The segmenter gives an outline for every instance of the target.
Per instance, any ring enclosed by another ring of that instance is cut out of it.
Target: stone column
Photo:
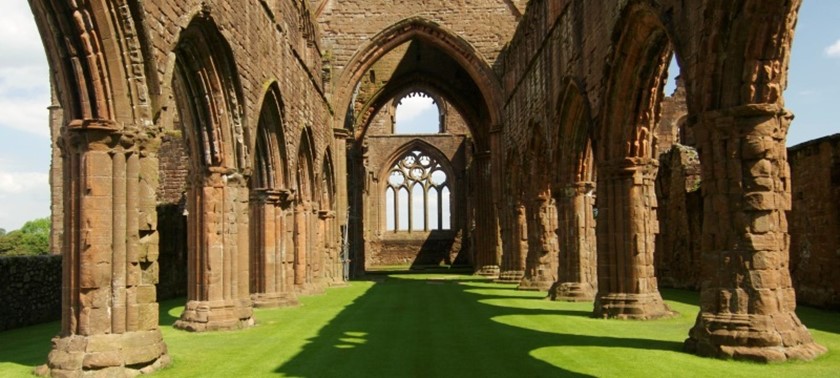
[[[51,80],[51,104],[48,108],[52,149],[49,180],[51,191],[51,220],[50,243],[50,252],[53,254],[61,254],[63,249],[64,221],[64,203],[63,194],[64,192],[62,152],[59,146],[61,138],[61,129],[64,118],[64,113],[55,90],[55,84]]]
[[[158,306],[156,299],[158,237],[156,226],[155,191],[157,187],[158,167],[154,140],[146,140],[144,130],[120,129],[113,122],[97,120],[76,120],[69,123],[62,133],[64,186],[64,223],[66,232],[62,250],[63,257],[62,314],[61,334],[53,339],[47,366],[53,376],[76,376],[94,370],[97,374],[119,376],[150,372],[166,365],[169,360],[159,327]]]
[[[524,276],[525,266],[525,262],[527,255],[527,230],[524,206],[517,200],[510,198],[507,203],[505,211],[506,216],[502,218],[504,227],[502,232],[505,237],[503,239],[504,246],[503,253],[501,257],[501,270],[498,282],[505,283],[519,284]]]
[[[175,324],[176,328],[192,331],[205,331],[237,329],[252,326],[254,321],[249,288],[249,215],[248,205],[249,197],[246,179],[240,175],[219,167],[210,167],[207,173],[193,174],[188,192],[188,301],[180,318]]]
[[[536,195],[532,201],[528,213],[528,237],[527,241],[528,249],[524,276],[518,288],[522,290],[548,290],[553,285],[557,278],[557,271],[558,245],[556,232],[557,226],[557,212],[551,196],[550,190],[544,190]]]
[[[330,286],[342,285],[343,281],[342,267],[336,237],[337,233],[336,228],[336,212],[329,210],[322,210],[318,212],[319,225],[323,236],[321,246],[324,251],[325,258],[324,271],[325,285]]]
[[[814,342],[810,334],[795,313],[796,301],[788,268],[789,240],[785,211],[790,210],[790,175],[785,142],[792,115],[777,105],[754,104],[703,114],[695,128],[702,167],[704,210],[701,268],[703,273],[700,312],[685,344],[687,351],[706,356],[764,361],[781,361],[789,359],[811,360],[827,350]]]
[[[497,230],[492,194],[492,190],[488,190],[492,180],[491,175],[490,152],[485,152],[474,155],[473,164],[478,182],[472,184],[476,187],[477,197],[475,203],[475,218],[476,229],[473,237],[475,248],[475,264],[476,274],[489,277],[498,277],[500,268],[496,246],[497,238],[496,234]]]
[[[347,179],[349,171],[347,162],[349,145],[347,140],[351,140],[352,136],[348,130],[341,128],[333,128],[334,136],[334,155],[335,195],[336,217],[334,221],[336,228],[334,231],[339,239],[336,241],[337,247],[339,270],[338,276],[344,283],[344,266],[350,264],[349,247],[349,229],[349,193]]]
[[[295,206],[294,211],[295,233],[294,231],[295,251],[295,261],[294,265],[295,277],[294,283],[298,291],[303,292],[308,282],[307,268],[308,264],[308,252],[306,247],[308,240],[307,219],[308,212],[305,204],[299,201]]]
[[[606,318],[639,319],[652,319],[674,314],[664,302],[658,290],[653,257],[656,236],[659,227],[656,215],[656,199],[654,186],[658,163],[654,158],[627,158],[623,161],[599,164],[597,185],[598,215],[596,227],[597,241],[598,290],[595,301],[594,316]]]
[[[591,182],[579,182],[572,185],[556,188],[552,192],[557,203],[558,225],[557,233],[559,240],[559,262],[558,279],[551,289],[549,295],[552,300],[577,301],[591,301],[595,298],[597,278],[595,224],[593,212],[595,183]]]
[[[252,220],[252,244],[251,269],[253,286],[251,295],[254,307],[268,307],[291,306],[299,304],[292,286],[287,284],[286,271],[284,263],[291,251],[287,249],[284,239],[287,233],[286,213],[290,204],[288,200],[291,192],[287,190],[279,190],[264,189],[251,192]]]

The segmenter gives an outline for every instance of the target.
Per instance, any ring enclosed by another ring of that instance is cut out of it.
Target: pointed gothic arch
[[[322,273],[323,256],[317,242],[316,219],[318,193],[320,189],[317,185],[316,180],[314,148],[314,141],[311,128],[307,127],[302,130],[298,146],[296,165],[296,201],[294,211],[295,277],[294,283],[299,293],[315,293],[323,290]]]
[[[292,210],[290,206],[293,194],[290,177],[285,130],[285,109],[278,83],[274,82],[269,87],[263,99],[255,140],[253,171],[250,181],[250,233],[251,237],[250,290],[255,307],[277,307],[297,304],[293,283],[294,272],[293,261],[293,246],[286,234],[292,227]]]
[[[595,317],[646,319],[670,316],[672,312],[662,299],[652,265],[658,224],[654,183],[658,167],[655,152],[655,129],[658,124],[668,66],[673,51],[668,34],[660,19],[658,10],[645,1],[634,1],[626,6],[613,31],[613,53],[605,69],[606,91],[593,141],[597,172],[598,221],[596,225],[597,239],[598,288],[594,312]],[[637,240],[627,244],[622,240]]]
[[[552,192],[557,207],[559,254],[559,267],[557,280],[548,293],[553,300],[580,301],[590,301],[594,299],[597,282],[596,248],[594,206],[595,176],[591,138],[591,118],[587,100],[574,78],[568,77],[563,80],[562,91],[556,103],[552,138],[553,183]]]
[[[62,207],[63,220],[53,219],[53,230],[62,232],[61,248],[63,257],[62,282],[61,332],[54,340],[47,364],[55,375],[77,375],[88,369],[95,370],[121,365],[136,374],[140,369],[152,370],[165,366],[169,359],[158,327],[156,293],[158,237],[154,194],[157,189],[157,180],[145,178],[155,174],[153,169],[155,156],[155,130],[147,127],[152,123],[146,74],[151,63],[141,49],[144,43],[137,9],[117,0],[95,2],[85,1],[63,2],[33,0],[29,2],[50,65],[50,79],[61,115],[54,130],[63,161],[53,161],[54,178],[63,176],[60,194],[54,193],[53,205]],[[93,354],[83,346],[106,339],[115,348],[108,363],[96,362]],[[92,296],[110,299],[106,301],[90,301]],[[66,361],[90,361],[84,366]],[[139,313],[146,314],[143,322],[137,321]],[[142,281],[133,278],[150,277]]]
[[[369,43],[359,49],[344,68],[338,80],[336,109],[349,109],[352,103],[354,89],[373,64],[397,46],[416,38],[435,46],[455,60],[459,66],[466,70],[473,82],[477,85],[482,96],[480,124],[470,126],[477,128],[472,131],[478,145],[489,147],[489,130],[492,125],[498,125],[502,117],[501,112],[503,91],[491,67],[478,51],[465,40],[436,23],[421,17],[412,17],[396,23],[384,29],[372,38]],[[340,125],[347,121],[343,117],[338,119]]]
[[[229,44],[221,34],[210,14],[202,12],[191,21],[186,29],[182,31],[174,52],[176,58],[172,86],[190,161],[186,212],[188,228],[188,276],[187,305],[175,327],[193,331],[242,328],[253,324],[252,304],[250,300],[249,257],[249,240],[238,235],[249,235],[248,180],[246,168],[250,166],[243,123],[244,114],[237,70]]]

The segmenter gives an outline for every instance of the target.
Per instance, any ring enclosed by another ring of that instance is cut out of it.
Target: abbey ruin
[[[53,91],[53,243],[63,254],[62,326],[47,360],[52,376],[151,372],[168,364],[167,346],[158,327],[159,280],[164,276],[181,275],[187,304],[175,327],[195,332],[238,329],[254,325],[254,307],[295,305],[300,297],[340,285],[374,267],[404,264],[470,266],[474,272],[529,290],[542,290],[553,300],[592,301],[594,317],[645,320],[673,316],[659,293],[659,284],[701,290],[701,309],[693,328],[686,330],[685,351],[703,356],[763,361],[810,360],[824,353],[794,312],[798,298],[828,307],[840,304],[835,283],[828,284],[816,243],[790,233],[802,227],[788,221],[792,204],[807,207],[821,187],[794,192],[785,139],[793,117],[783,103],[789,57],[800,0],[454,0],[29,0],[50,62]],[[437,107],[439,122],[432,133],[398,133],[393,115],[403,100],[415,97],[430,98]],[[833,160],[837,142],[824,141],[794,153],[805,170]],[[680,84],[673,96],[664,89],[672,56],[680,66]]]

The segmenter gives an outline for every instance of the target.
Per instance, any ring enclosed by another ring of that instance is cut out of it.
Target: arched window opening
[[[397,227],[396,220],[396,209],[395,205],[396,201],[395,197],[396,193],[392,187],[388,187],[385,194],[386,200],[386,230],[391,231],[396,231]]]
[[[414,184],[411,193],[412,198],[411,205],[412,203],[411,218],[411,231],[426,231],[426,210],[425,192],[423,187],[419,182]]]
[[[399,189],[398,204],[395,215],[399,219],[399,223],[397,229],[399,231],[409,231],[409,214],[408,210],[409,204],[409,191],[404,187]]]
[[[450,210],[449,197],[450,193],[448,177],[441,164],[431,156],[419,150],[412,150],[396,162],[391,168],[385,190],[386,227],[387,231],[422,231],[445,230],[450,229]],[[394,193],[399,193],[399,198],[394,199]]]
[[[427,193],[428,199],[428,230],[435,230],[440,229],[440,218],[439,220],[440,212],[440,204],[438,197],[438,191],[435,187],[431,187]]]
[[[440,200],[441,206],[441,218],[442,222],[440,228],[446,230],[451,229],[451,225],[450,220],[451,220],[450,203],[450,191],[448,187],[444,187],[441,196]]]
[[[394,134],[434,134],[442,132],[442,125],[439,106],[433,98],[424,92],[412,92],[397,101],[395,119]]]

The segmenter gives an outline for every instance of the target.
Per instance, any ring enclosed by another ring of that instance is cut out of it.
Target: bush
[[[44,255],[49,253],[49,239],[51,227],[50,217],[45,217],[26,222],[20,230],[13,231],[0,235],[0,255],[7,256],[40,255]]]

